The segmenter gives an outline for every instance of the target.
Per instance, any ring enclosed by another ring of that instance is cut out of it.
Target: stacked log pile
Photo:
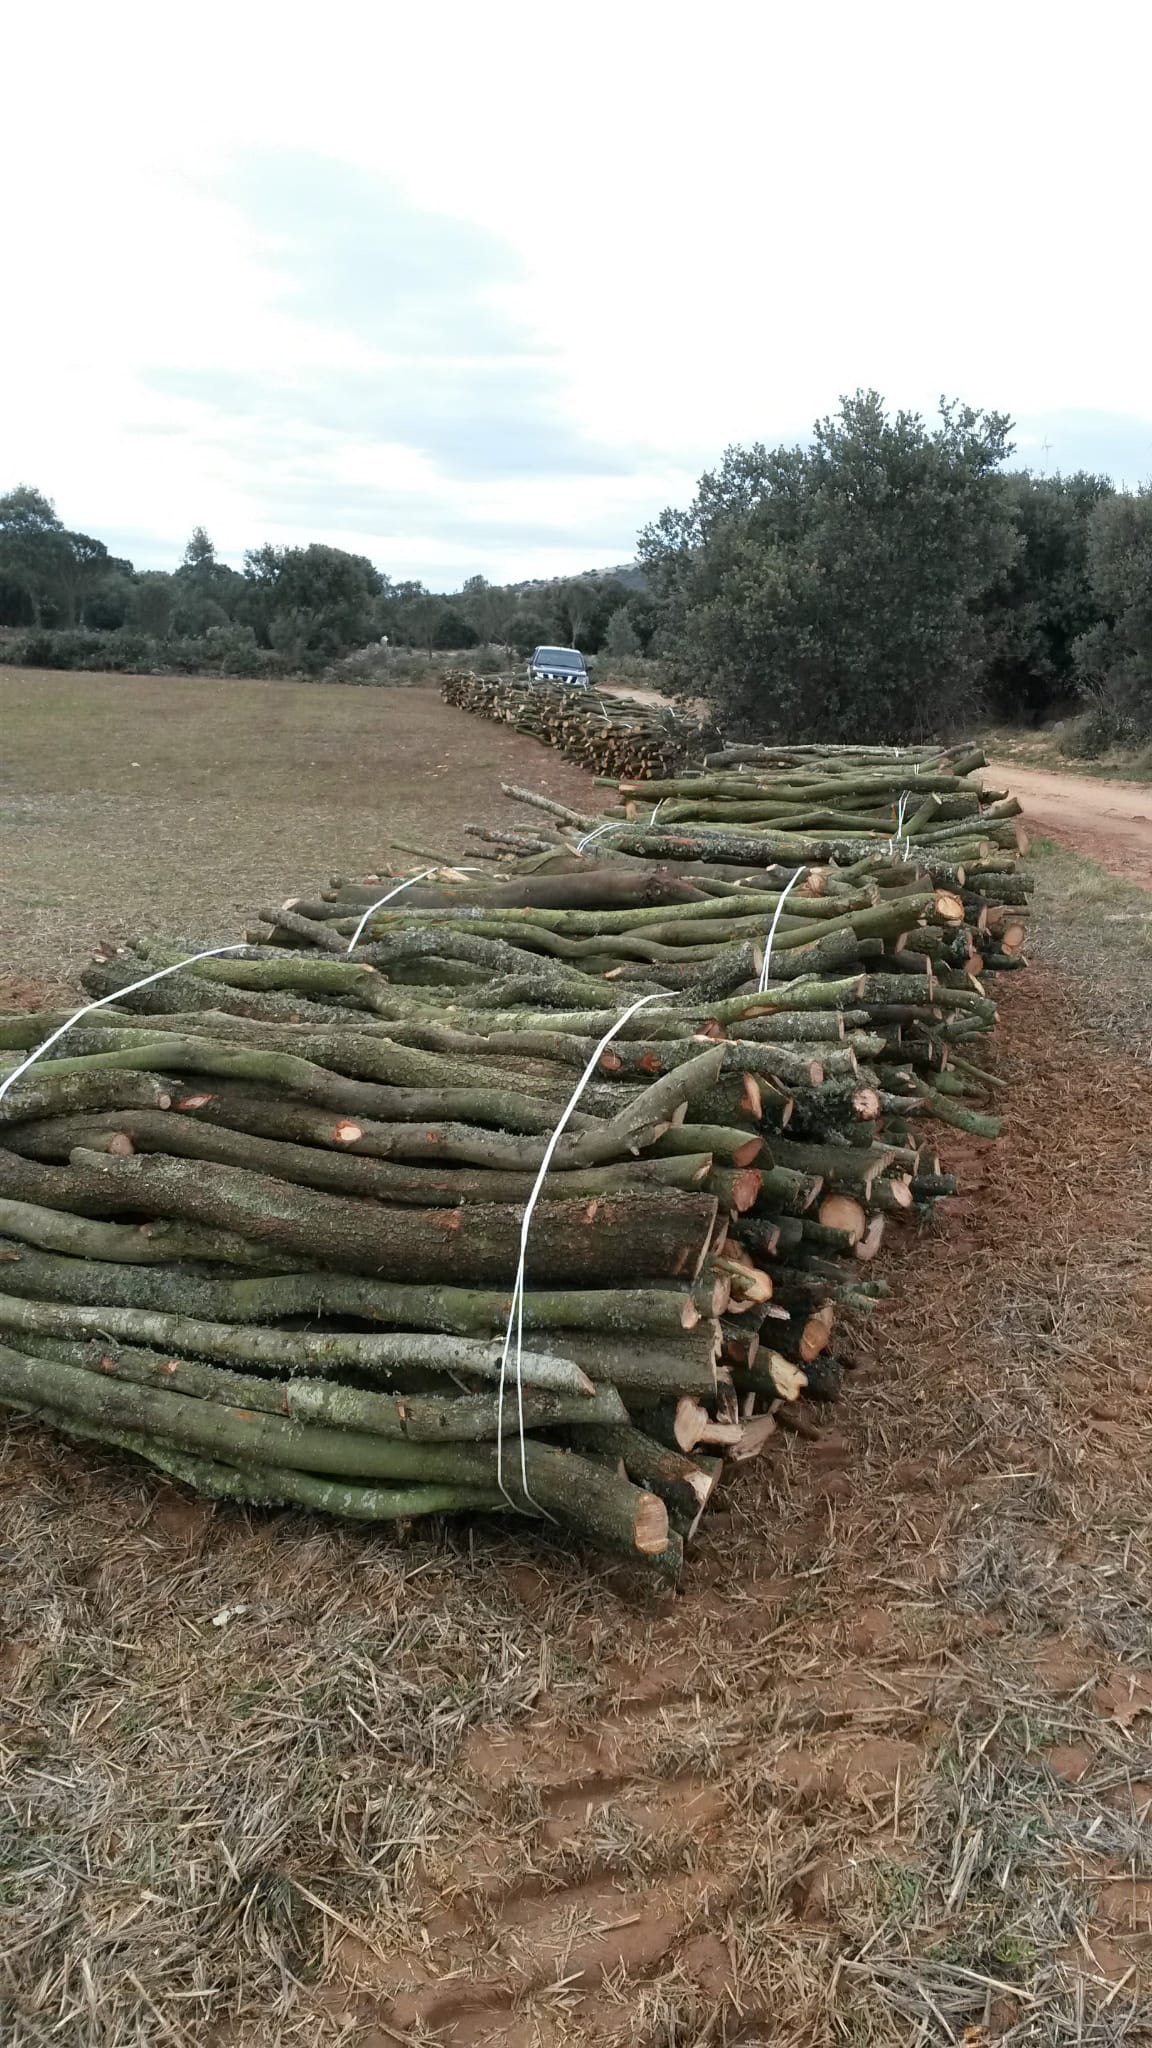
[[[84,977],[96,1008],[0,1090],[0,1402],[124,1449],[209,1495],[383,1519],[466,1508],[531,1514],[673,1575],[726,1459],[739,1465],[841,1384],[838,1319],[884,1296],[874,1265],[891,1221],[926,1214],[955,1187],[934,1151],[940,1125],[995,1137],[994,1079],[973,1052],[996,1018],[983,969],[1019,964],[1027,880],[1016,868],[1016,819],[1007,801],[970,790],[965,760],[922,762],[914,817],[890,768],[820,761],[719,763],[669,789],[657,824],[632,821],[627,785],[602,837],[580,854],[590,822],[528,792],[545,847],[482,879],[451,868],[410,883],[377,875],[265,910],[244,947],[176,966],[187,951],[143,943],[103,954]],[[8,1075],[68,1017],[8,1012],[0,1020]],[[802,817],[718,819],[708,807],[737,802]]]
[[[689,718],[669,705],[652,705],[589,687],[575,688],[553,683],[529,683],[521,677],[489,677],[461,670],[444,676],[441,693],[447,703],[515,727],[596,773],[617,776],[668,776],[690,761],[699,761],[717,736],[711,727]]]

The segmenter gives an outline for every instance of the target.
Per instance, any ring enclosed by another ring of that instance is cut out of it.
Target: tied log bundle
[[[511,855],[481,877],[448,866],[408,886],[383,870],[263,909],[241,950],[188,963],[191,943],[104,948],[83,979],[100,1008],[76,1020],[24,1076],[4,1080],[68,1015],[6,1011],[0,1032],[0,1403],[138,1457],[209,1496],[380,1520],[459,1510],[522,1513],[672,1576],[722,1471],[758,1456],[780,1426],[809,1430],[808,1405],[837,1397],[852,1347],[837,1338],[888,1292],[876,1266],[888,1229],[927,1214],[956,1187],[935,1149],[951,1128],[992,1139],[998,1083],[979,1044],[996,1022],[987,971],[1021,964],[1028,882],[1017,866],[1017,807],[973,784],[974,758],[734,750],[666,783],[658,825],[629,817],[637,793],[619,778],[604,832],[577,852],[597,823],[526,790],[511,791],[546,822],[548,851]],[[548,1167],[528,1223],[521,1313],[511,1316],[523,1223],[547,1154]]]

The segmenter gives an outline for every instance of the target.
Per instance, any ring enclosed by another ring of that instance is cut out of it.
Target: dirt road
[[[1010,787],[1023,803],[1030,828],[1053,837],[1096,860],[1110,872],[1152,889],[1152,787],[1146,784],[1092,778],[1029,768],[1013,763],[993,763],[983,780]]]

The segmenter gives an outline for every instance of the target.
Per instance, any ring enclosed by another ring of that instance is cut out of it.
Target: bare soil
[[[1147,783],[1106,780],[1022,766],[1015,762],[995,762],[984,772],[983,781],[1010,787],[1026,807],[1030,828],[1047,833],[1098,863],[1109,872],[1152,889],[1152,788]]]
[[[0,670],[0,971],[53,988],[70,984],[98,937],[121,939],[134,932],[198,937],[205,945],[235,937],[252,910],[340,871],[364,873],[413,845],[437,857],[480,860],[466,823],[524,824],[525,811],[500,794],[500,780],[527,781],[562,800],[582,802],[590,790],[587,776],[530,739],[443,705],[435,689],[376,690],[337,685]]]
[[[598,1559],[559,1555],[524,1526],[462,1523],[405,1537],[199,1503],[132,1466],[13,1423],[0,1469],[0,1912],[0,2035],[15,2048],[204,2042],[210,2048],[372,2048],[437,2041],[459,2048],[703,2048],[735,2042],[809,2047],[1152,2042],[1152,1226],[1152,1073],[1107,1042],[1046,966],[998,982],[1005,1138],[997,1145],[939,1134],[966,1190],[942,1222],[894,1230],[883,1260],[894,1298],[849,1334],[849,1394],[725,1487],[677,1595],[655,1593]],[[487,815],[499,770],[578,799],[591,785],[538,748],[408,693],[364,704],[363,749],[386,716],[395,758],[441,765],[424,813],[412,789],[407,831],[426,840],[463,807]],[[146,897],[122,871],[119,916],[139,928],[163,905],[197,906],[188,840],[154,844]],[[315,877],[311,845],[345,829],[338,791],[284,848],[251,837],[235,799],[239,857],[258,847],[289,888]],[[256,732],[286,831],[310,762]],[[22,858],[78,858],[69,829],[49,817]],[[177,798],[188,734],[155,803]],[[238,862],[228,901],[253,901]],[[60,930],[85,938],[78,906]]]

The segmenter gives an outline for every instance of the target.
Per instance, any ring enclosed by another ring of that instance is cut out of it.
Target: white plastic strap
[[[575,851],[579,854],[590,844],[605,833],[614,829],[619,825],[621,821],[610,819],[607,823],[583,836],[576,844]],[[662,798],[657,802],[650,817],[648,829],[654,824],[663,804],[667,800]]]
[[[527,1481],[522,1372],[523,1312],[528,1238],[533,1214],[557,1146],[604,1051],[632,1016],[648,1002],[671,999],[666,991],[654,991],[637,999],[619,1016],[596,1045],[549,1140],[522,1216],[519,1259],[501,1360],[497,1409],[497,1486],[512,1507],[517,1505],[504,1483],[503,1444],[503,1418],[509,1361],[514,1346],[516,1396],[522,1491],[525,1498],[547,1519],[554,1520],[532,1497]]]
[[[405,880],[398,884],[365,911],[358,924],[347,949],[348,955],[352,952],[359,941],[365,926],[374,913],[406,889],[440,871],[440,864]],[[474,868],[458,868],[454,872],[466,874],[479,872]]]
[[[586,847],[598,839],[604,834],[617,828],[618,821],[610,820],[605,824],[589,832],[577,841],[575,848],[576,854],[582,854]]]
[[[757,991],[762,994],[766,989],[769,977],[773,942],[786,899],[792,889],[808,871],[807,867],[799,867],[781,892],[769,929]]]
[[[911,800],[911,793],[906,791],[900,796],[895,833],[889,842],[888,849],[890,855],[895,855],[899,850],[900,843],[904,830],[904,824],[907,808]],[[903,858],[908,858],[906,852]]]
[[[25,1073],[82,1018],[103,1007],[119,1002],[123,997],[201,960],[249,950],[245,941],[201,952],[149,974],[123,988],[83,1006],[59,1027],[0,1083],[1,1101],[15,1082]]]

